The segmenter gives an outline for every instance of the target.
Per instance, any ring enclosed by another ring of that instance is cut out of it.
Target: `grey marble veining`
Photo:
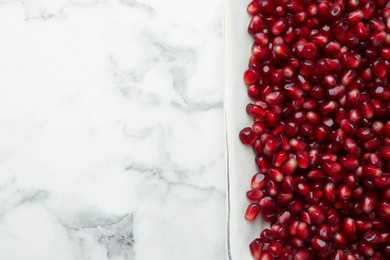
[[[139,260],[164,259],[209,260],[226,259],[225,240],[226,213],[225,204],[225,167],[223,117],[223,50],[221,1],[138,0],[0,0],[0,32],[2,39],[0,46],[0,260]]]

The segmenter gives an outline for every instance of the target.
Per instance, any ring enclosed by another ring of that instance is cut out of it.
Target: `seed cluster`
[[[253,125],[242,130],[239,135],[241,142],[252,146],[255,153],[258,172],[253,176],[247,197],[251,202],[246,211],[245,218],[249,221],[255,221],[259,215],[272,225],[250,244],[251,255],[257,259],[309,260],[314,259],[356,260],[363,259],[390,259],[390,31],[390,0],[255,0],[249,3],[247,10],[252,17],[248,29],[254,41],[248,69],[244,74],[244,81],[248,88],[248,94],[254,101],[246,106],[247,113],[255,119]]]

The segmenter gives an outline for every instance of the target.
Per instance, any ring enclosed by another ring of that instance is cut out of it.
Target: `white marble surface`
[[[223,112],[223,64],[222,9],[220,0],[0,0],[0,259],[5,260],[156,260],[226,260],[225,239],[225,174]]]

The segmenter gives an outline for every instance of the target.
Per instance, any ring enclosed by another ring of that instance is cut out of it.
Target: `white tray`
[[[247,69],[250,56],[250,51],[253,41],[247,31],[250,18],[246,11],[249,1],[239,0],[224,0],[224,10],[225,50],[225,115],[226,135],[227,169],[227,192],[228,214],[228,228],[227,243],[229,258],[232,260],[249,260],[253,259],[249,250],[249,245],[252,240],[259,236],[261,230],[269,225],[259,220],[250,223],[244,219],[245,210],[249,203],[245,195],[246,191],[250,188],[250,182],[251,178],[256,171],[255,156],[251,147],[247,147],[240,143],[238,136],[239,132],[243,127],[252,125],[252,119],[246,114],[245,107],[250,100],[247,94],[247,89],[243,81],[243,73]]]

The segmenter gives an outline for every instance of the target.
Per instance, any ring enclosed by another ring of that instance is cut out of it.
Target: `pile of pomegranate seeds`
[[[252,17],[248,30],[254,41],[248,70],[244,73],[244,80],[248,88],[248,94],[254,101],[246,106],[247,113],[255,119],[252,127],[246,127],[239,134],[242,143],[253,146],[259,171],[253,176],[247,197],[251,202],[245,214],[247,221],[254,221],[259,217],[270,223],[270,228],[264,230],[250,245],[251,254],[257,259],[292,259],[296,260],[323,259],[347,260],[360,259],[390,259],[390,31],[390,0],[253,0],[246,9]]]

